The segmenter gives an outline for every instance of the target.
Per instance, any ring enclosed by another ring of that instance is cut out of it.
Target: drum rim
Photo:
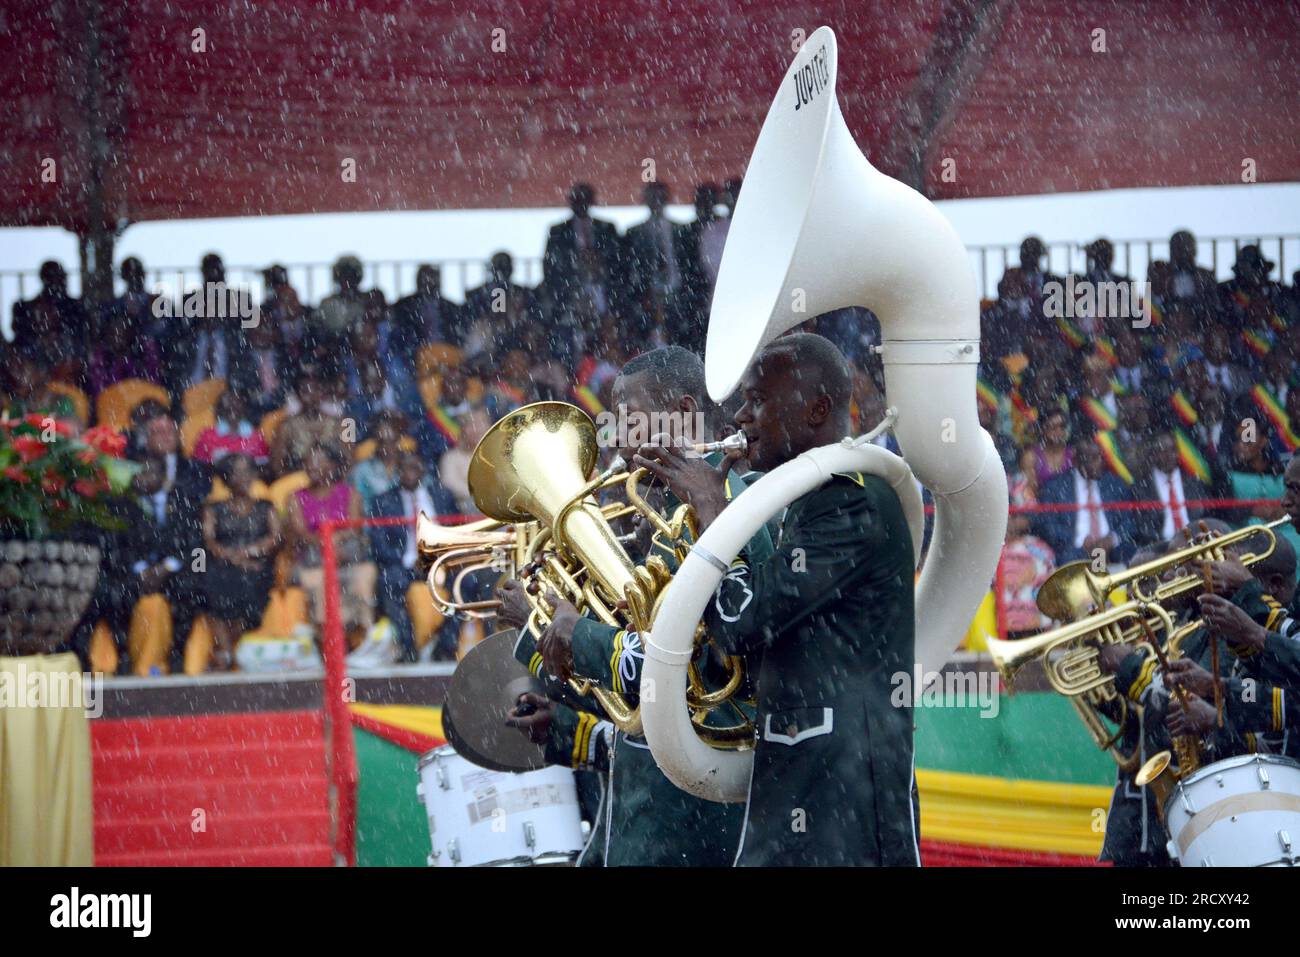
[[[420,758],[417,765],[417,771],[421,770],[426,766],[433,763],[439,759],[443,752],[447,752],[458,757],[461,757],[450,744],[445,744],[424,753]]]
[[[1184,780],[1179,781],[1175,790],[1187,788],[1223,770],[1228,770],[1255,764],[1268,764],[1287,767],[1300,771],[1300,761],[1281,755],[1254,753],[1256,754],[1237,755],[1226,758],[1200,768]],[[1174,794],[1171,792],[1169,803],[1173,801]]]

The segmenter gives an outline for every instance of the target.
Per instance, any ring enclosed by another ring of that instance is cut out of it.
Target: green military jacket
[[[891,704],[892,677],[911,672],[915,660],[914,559],[910,532],[897,496],[883,479],[854,473],[838,476],[788,506],[774,556],[765,562],[736,561],[720,585],[705,620],[715,641],[731,653],[763,655],[757,682],[757,741],[738,865],[919,865],[911,706]]]
[[[608,772],[609,778],[598,824],[582,862],[588,863],[598,849],[605,866],[730,866],[739,840],[743,808],[702,800],[676,787],[658,768],[644,738],[627,736],[606,720],[593,701],[586,709],[557,706],[546,744],[547,761],[572,767]],[[634,700],[639,692],[643,659],[639,633],[604,624],[590,617],[576,623],[572,641],[575,673]],[[535,675],[544,676],[535,640],[525,632],[516,647],[516,655]],[[746,545],[746,553],[758,560],[766,559],[773,551],[770,535],[765,527]],[[727,479],[727,497],[740,494],[758,475],[731,475]],[[706,683],[711,676],[711,657],[702,663]],[[672,512],[681,503],[669,494],[665,505]],[[672,554],[659,551],[670,567],[676,567]],[[709,463],[715,465],[721,456],[713,456]]]

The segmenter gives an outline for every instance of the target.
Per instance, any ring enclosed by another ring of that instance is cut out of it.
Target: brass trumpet
[[[1198,573],[1183,572],[1166,581],[1159,579],[1160,574],[1187,563],[1223,559],[1229,548],[1255,535],[1265,535],[1268,544],[1260,553],[1247,553],[1238,557],[1243,564],[1249,566],[1271,555],[1276,546],[1276,529],[1292,520],[1289,515],[1266,524],[1249,525],[1222,535],[1212,536],[1179,550],[1114,574],[1099,575],[1090,570],[1089,561],[1076,561],[1058,568],[1040,587],[1036,600],[1040,612],[1057,621],[1073,621],[1107,605],[1109,594],[1118,588],[1128,586],[1131,599],[1154,605],[1167,602],[1177,596],[1200,587],[1201,579]],[[1143,580],[1154,576],[1159,583],[1150,589]]]
[[[508,526],[492,518],[462,525],[448,526],[437,523],[422,512],[417,519],[417,566],[429,584],[435,605],[443,615],[465,614],[470,617],[485,618],[493,615],[499,603],[495,601],[465,601],[461,595],[462,582],[465,576],[480,569],[502,567],[506,548],[511,550],[517,563],[522,529]],[[448,588],[448,576],[454,569],[455,574]]]
[[[987,639],[987,647],[994,664],[1008,685],[1013,685],[1016,674],[1031,661],[1040,659],[1049,683],[1055,691],[1069,698],[1099,748],[1109,751],[1120,767],[1128,772],[1135,769],[1140,751],[1125,754],[1115,746],[1122,735],[1129,704],[1114,688],[1114,677],[1103,672],[1100,665],[1100,645],[1143,641],[1145,625],[1170,637],[1176,632],[1172,618],[1162,606],[1135,601],[1107,609],[1099,613],[1031,637],[1014,640]],[[1107,707],[1118,710],[1118,729],[1112,733],[1102,720]]]

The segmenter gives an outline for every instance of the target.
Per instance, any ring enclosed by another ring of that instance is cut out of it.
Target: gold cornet
[[[575,406],[560,402],[540,402],[518,409],[495,424],[475,448],[469,468],[469,488],[479,509],[498,522],[539,523],[540,529],[517,559],[532,612],[527,626],[538,637],[550,620],[549,594],[560,595],[606,624],[648,632],[656,602],[673,575],[662,558],[652,555],[642,566],[633,564],[610,525],[611,520],[634,511],[641,512],[658,531],[677,538],[694,530],[689,506],[681,506],[668,521],[649,508],[635,491],[644,469],[626,474],[613,465],[589,481],[597,460],[596,429],[588,416]],[[640,713],[622,696],[599,687],[591,680],[577,675],[570,683],[581,694],[592,694],[614,723],[627,734],[641,734]],[[752,738],[752,725],[741,728],[699,728],[700,736],[720,746],[734,746]],[[621,483],[628,491],[628,503],[601,508],[594,495]],[[733,693],[742,682],[734,674],[726,690]],[[708,708],[721,703],[716,694],[706,695]]]
[[[1292,520],[1288,515],[1267,524],[1249,525],[1222,535],[1212,536],[1181,549],[1115,574],[1099,575],[1090,570],[1089,561],[1078,561],[1067,564],[1056,570],[1039,588],[1036,603],[1042,613],[1057,621],[1077,621],[1094,609],[1102,609],[1107,605],[1110,592],[1128,585],[1131,598],[1150,604],[1166,603],[1174,597],[1201,587],[1200,575],[1194,572],[1182,572],[1167,581],[1159,580],[1161,573],[1173,570],[1186,563],[1223,559],[1228,548],[1255,535],[1264,535],[1268,541],[1264,551],[1237,556],[1242,563],[1249,566],[1271,555],[1276,546],[1276,529]],[[1142,580],[1153,577],[1159,582],[1152,590]]]
[[[988,652],[1007,685],[1012,686],[1017,673],[1029,662],[1040,659],[1049,683],[1054,690],[1069,698],[1098,747],[1109,752],[1121,768],[1130,772],[1135,769],[1139,750],[1127,755],[1115,747],[1123,733],[1129,703],[1114,690],[1114,676],[1103,673],[1100,663],[1100,645],[1143,641],[1145,626],[1169,636],[1176,632],[1172,618],[1163,607],[1135,601],[1120,605],[1038,635],[1016,640],[987,639]],[[1112,733],[1103,722],[1105,706],[1117,710],[1118,729]]]

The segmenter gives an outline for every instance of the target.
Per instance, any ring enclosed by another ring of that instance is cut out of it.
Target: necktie
[[[1168,493],[1169,505],[1173,518],[1173,524],[1175,533],[1180,532],[1186,523],[1182,516],[1182,501],[1175,488],[1174,481],[1175,477],[1172,472],[1168,478]]]
[[[407,554],[417,552],[416,532],[416,523],[418,520],[418,498],[417,491],[413,491],[409,492],[411,501],[409,513],[409,517],[412,521],[407,530]]]
[[[1088,480],[1089,538],[1098,538],[1101,533],[1101,524],[1096,481]]]

